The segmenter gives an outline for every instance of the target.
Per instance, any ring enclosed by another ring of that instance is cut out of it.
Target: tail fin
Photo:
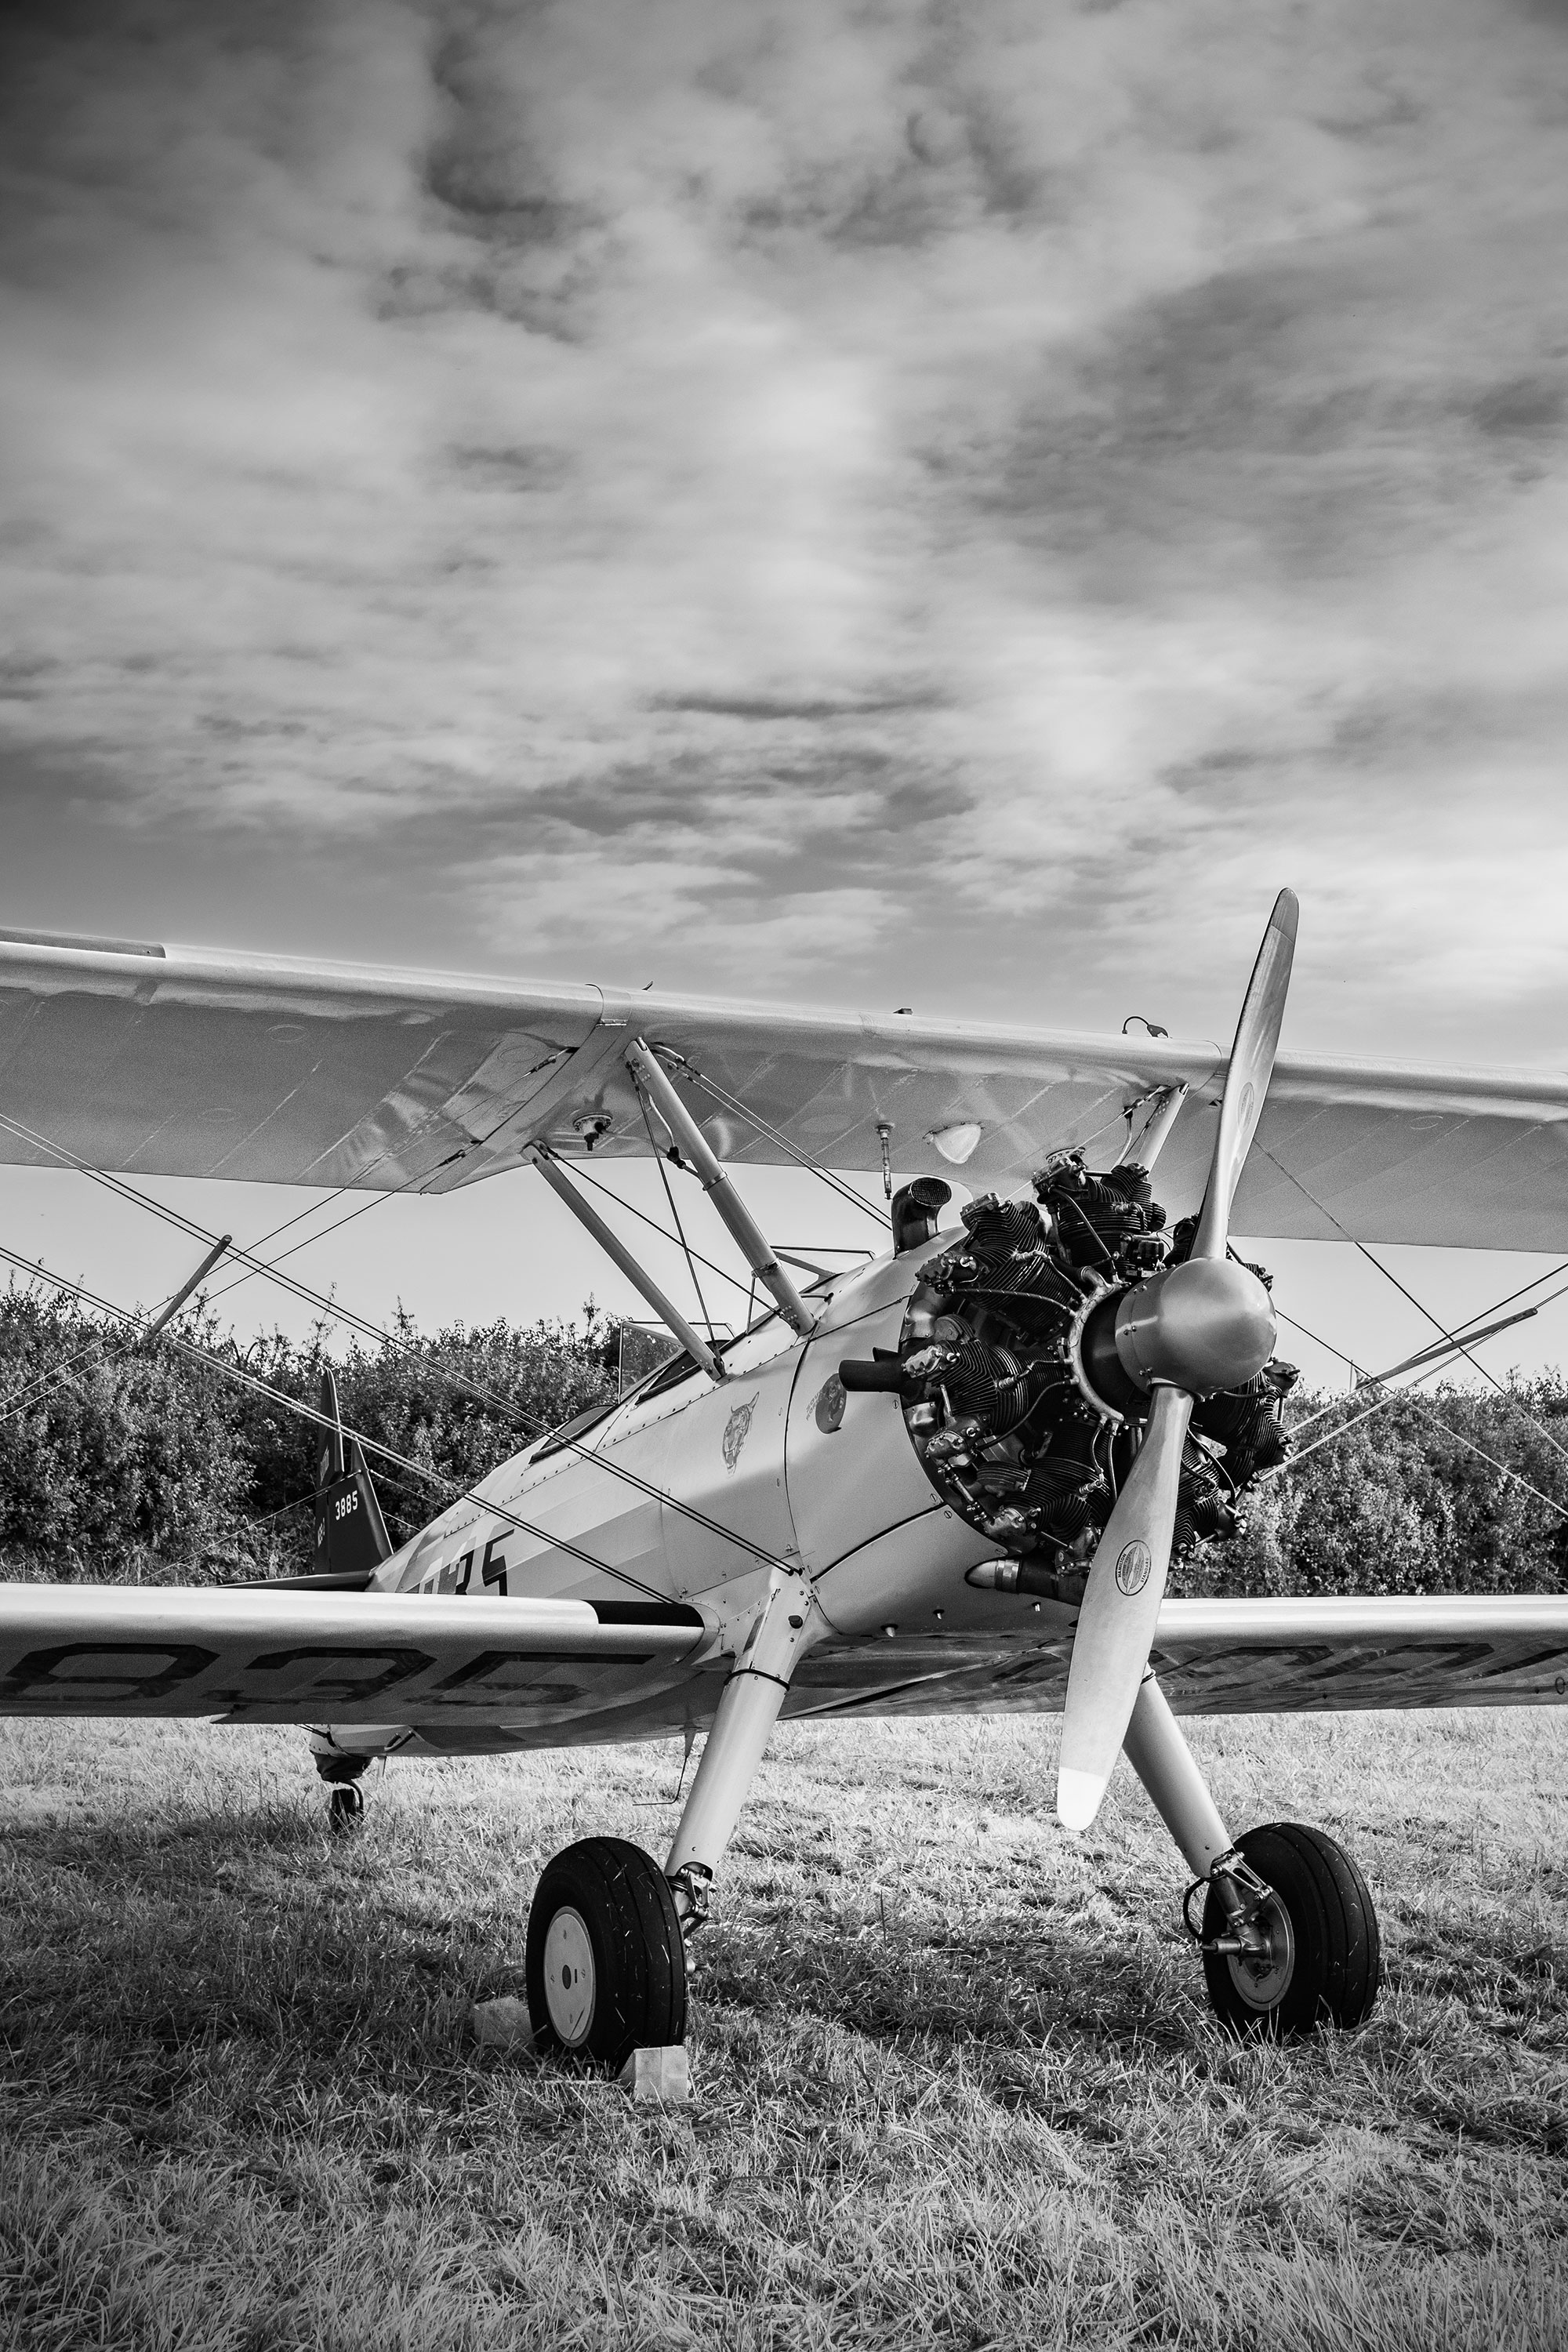
[[[329,1368],[321,1375],[321,1411],[329,1425],[323,1429],[317,1461],[317,1489],[315,1496],[313,1573],[369,1575],[393,1551],[374,1488],[357,1441],[345,1443],[334,1376]]]

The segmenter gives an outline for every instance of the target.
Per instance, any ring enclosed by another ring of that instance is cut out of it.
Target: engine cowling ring
[[[1130,1375],[1116,1347],[1116,1325],[1121,1304],[1133,1286],[1100,1281],[1074,1315],[1064,1342],[1064,1352],[1081,1396],[1102,1418],[1117,1425],[1147,1408],[1148,1393]]]

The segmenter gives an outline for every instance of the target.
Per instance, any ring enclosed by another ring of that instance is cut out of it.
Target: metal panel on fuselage
[[[508,1591],[551,1597],[688,1597],[758,1567],[753,1544],[775,1559],[793,1559],[796,1548],[784,1475],[784,1431],[802,1344],[782,1319],[771,1318],[727,1351],[728,1379],[717,1389],[697,1370],[670,1387],[630,1398],[573,1446],[518,1456],[487,1477],[476,1498],[442,1515],[389,1569],[398,1589],[480,1591],[484,1564],[505,1563]],[[741,1540],[705,1528],[675,1506],[685,1503]],[[527,1520],[538,1534],[521,1532],[507,1513]]]
[[[785,1456],[789,1496],[803,1559],[815,1579],[868,1540],[940,1507],[942,1499],[927,1478],[910,1443],[899,1397],[891,1392],[842,1392],[837,1385],[838,1365],[847,1357],[869,1359],[875,1348],[896,1348],[920,1264],[929,1251],[879,1262],[838,1289],[806,1348],[789,1416]]]
[[[725,1351],[726,1380],[717,1389],[700,1374],[676,1392],[665,1460],[667,1492],[745,1542],[730,1541],[667,1504],[663,1515],[667,1570],[677,1596],[689,1599],[757,1569],[759,1562],[745,1544],[756,1545],[774,1559],[793,1562],[797,1555],[797,1539],[784,1477],[784,1434],[788,1412],[804,1350],[798,1337],[780,1318],[771,1318]]]
[[[565,1447],[537,1461],[520,1454],[490,1474],[471,1498],[451,1507],[389,1562],[382,1573],[387,1589],[606,1600],[672,1597],[665,1564],[658,1498],[598,1467],[585,1453]],[[584,1444],[594,1448],[602,1433],[588,1431]]]

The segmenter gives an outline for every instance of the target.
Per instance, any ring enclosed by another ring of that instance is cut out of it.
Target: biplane
[[[1279,895],[1226,1053],[1152,1034],[1100,1037],[31,935],[0,933],[0,1157],[41,1166],[438,1194],[531,1165],[638,1289],[677,1349],[610,1402],[533,1440],[395,1549],[379,1510],[370,1446],[322,1395],[312,1571],[249,1587],[0,1587],[0,1711],[25,1716],[174,1716],[308,1727],[334,1821],[353,1822],[369,1761],[398,1752],[452,1757],[707,1734],[668,1855],[589,1837],[542,1872],[526,1929],[527,1994],[542,2043],[585,2064],[684,2036],[687,1949],[775,1722],[963,1712],[1062,1710],[1057,1811],[1068,1832],[1088,1828],[1124,1754],[1193,1874],[1184,1916],[1217,2016],[1237,2032],[1286,2036],[1363,2021],[1380,1980],[1376,1910],[1356,1861],[1317,1828],[1279,1822],[1232,1834],[1181,1731],[1191,1714],[1562,1703],[1568,1693],[1568,1597],[1187,1601],[1166,1594],[1172,1558],[1233,1532],[1251,1486],[1286,1459],[1288,1388],[1266,1274],[1237,1255],[1230,1234],[1560,1251],[1568,1238],[1568,1081],[1535,1071],[1469,1071],[1292,1055],[1277,1046],[1297,935],[1296,900]],[[650,1154],[706,1193],[752,1272],[764,1309],[723,1340],[686,1316],[589,1197],[585,1166]],[[875,1259],[836,1271],[783,1260],[743,1202],[744,1171],[757,1164],[885,1174],[887,1241]]]

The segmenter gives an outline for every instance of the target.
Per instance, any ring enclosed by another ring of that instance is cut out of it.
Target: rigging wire
[[[1360,1375],[1363,1369],[1358,1361],[1342,1351],[1276,1306],[1275,1312],[1279,1320],[1287,1324],[1341,1361],[1348,1366],[1352,1373]]]
[[[670,1233],[611,1188],[588,1176],[580,1160],[574,1159],[570,1163],[574,1177],[647,1225],[663,1240],[674,1246],[679,1246],[677,1235]],[[749,1286],[694,1248],[689,1254],[709,1270],[738,1291],[745,1292],[749,1297],[754,1295],[755,1280]]]
[[[1365,1376],[1356,1382],[1348,1398],[1335,1398],[1315,1412],[1289,1424],[1292,1436],[1321,1420],[1357,1395],[1369,1390],[1381,1388],[1401,1372],[1416,1370],[1427,1354],[1438,1359],[1427,1368],[1434,1372],[1444,1368],[1459,1350],[1449,1345],[1425,1350],[1380,1374]],[[1558,1298],[1568,1294],[1568,1286],[1563,1287],[1520,1315],[1470,1334],[1472,1344],[1476,1345],[1521,1321],[1533,1318]]]
[[[782,1150],[803,1169],[819,1177],[832,1190],[872,1218],[885,1233],[886,1215],[831,1171],[800,1150],[783,1134],[682,1056],[679,1066],[720,1104],[745,1120]]]
[[[0,1423],[9,1419],[13,1412],[23,1410],[36,1398],[42,1398],[60,1379],[68,1379],[81,1394],[80,1383],[73,1379],[74,1368],[94,1354],[104,1352],[110,1360],[125,1352],[132,1337],[129,1332],[112,1348],[109,1347],[103,1330],[95,1331],[86,1345],[63,1360],[38,1372],[0,1401]],[[182,1302],[186,1286],[173,1291],[149,1317],[149,1338],[163,1328],[162,1319]]]
[[[1349,1234],[1340,1222],[1296,1175],[1262,1145],[1256,1146],[1263,1154],[1372,1265],[1390,1282],[1429,1324],[1510,1404],[1564,1461],[1568,1463],[1568,1448],[1564,1448],[1520,1401],[1515,1391],[1479,1363],[1462,1339],[1452,1334],[1364,1244]],[[1478,1318],[1471,1317],[1462,1329]]]
[[[170,1332],[169,1343],[227,1378],[319,1428],[342,1428],[342,1437],[431,1486],[447,1491],[448,1507],[469,1500],[549,1548],[567,1553],[585,1565],[633,1587],[649,1598],[662,1601],[668,1597],[626,1571],[595,1558],[563,1536],[550,1534],[503,1505],[362,1433],[332,1420],[330,1416],[190,1339]],[[150,1320],[137,1310],[125,1309],[39,1265],[34,1265],[1,1244],[0,1256],[24,1270],[37,1273],[58,1287],[134,1328]]]
[[[1505,1464],[1443,1421],[1428,1400],[1418,1398],[1414,1401],[1459,1445],[1473,1453],[1505,1475],[1511,1478],[1564,1518],[1568,1518],[1568,1507],[1547,1496],[1510,1465]]]
[[[34,1376],[0,1401],[0,1422],[8,1419],[13,1412],[24,1410],[33,1398],[44,1395],[59,1379],[69,1377],[75,1366],[104,1348],[104,1338],[101,1332],[95,1334],[88,1344],[59,1363]]]
[[[432,1376],[476,1402],[489,1404],[537,1438],[552,1437],[558,1447],[575,1454],[723,1541],[736,1546],[769,1567],[786,1567],[776,1555],[656,1485],[625,1465],[587,1447],[562,1430],[552,1430],[514,1402],[437,1362],[426,1362],[424,1367]],[[383,1331],[352,1311],[295,1282],[293,1277],[273,1276],[287,1286],[301,1291],[326,1314],[367,1335],[395,1354],[412,1356],[416,1352],[411,1343]],[[0,1245],[0,1256],[28,1274],[37,1273],[58,1287],[74,1292],[118,1318],[125,1319],[128,1312],[55,1274],[37,1261],[28,1261]],[[273,1270],[258,1262],[256,1270],[267,1275]],[[196,1343],[183,1340],[177,1343],[193,1349]],[[85,1174],[98,1173],[79,1163]],[[190,1226],[190,1220],[178,1218],[182,1226]],[[200,1236],[202,1228],[190,1228]],[[294,1401],[285,1400],[293,1411]]]
[[[1401,1389],[1389,1391],[1368,1408],[1283,1462],[1259,1474],[1263,1477],[1274,1477],[1297,1468],[1300,1463],[1355,1428],[1401,1397],[1407,1398],[1457,1444],[1478,1455],[1503,1475],[1515,1481],[1562,1517],[1568,1519],[1568,1507],[1550,1496],[1510,1465],[1502,1462],[1451,1426],[1438,1412],[1430,1400],[1415,1394],[1416,1381]],[[1424,1381],[1439,1368],[1435,1366],[1417,1376]]]
[[[349,1187],[341,1186],[327,1193],[323,1198],[307,1205],[247,1245],[250,1251],[258,1251],[295,1224],[326,1208],[343,1197]]]
[[[269,1271],[301,1250],[329,1237],[360,1217],[396,1197],[407,1187],[400,1187],[394,1191],[376,1194],[314,1234],[303,1237],[266,1263],[265,1269],[248,1268],[209,1297],[208,1304],[213,1306],[253,1278],[258,1270]],[[265,1236],[263,1240],[249,1245],[249,1255],[261,1248],[271,1236]],[[275,1232],[279,1233],[288,1228],[280,1225]],[[341,1197],[341,1192],[331,1197]]]
[[[710,1347],[717,1344],[713,1323],[710,1315],[668,1177],[663,1152],[659,1149],[653,1132],[650,1106],[643,1087],[633,1075],[646,1130],[676,1229],[703,1321],[706,1325]]]

